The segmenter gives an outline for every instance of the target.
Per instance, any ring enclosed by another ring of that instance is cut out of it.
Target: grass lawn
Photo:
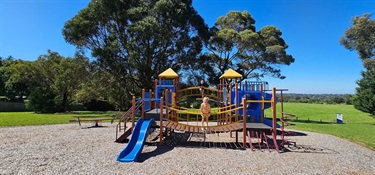
[[[111,115],[119,112],[101,112],[85,111],[81,111],[79,112],[68,113],[46,114],[38,114],[31,112],[1,112],[0,115],[0,126],[20,126],[35,125],[58,124],[65,124],[69,123],[69,120],[73,120],[78,118],[76,117],[79,116],[82,118],[108,117],[111,117]]]
[[[297,125],[293,126],[289,126],[286,128],[333,135],[365,146],[375,151],[375,119],[367,114],[354,109],[354,107],[350,105],[336,105],[316,104],[294,103],[284,103],[284,112],[296,115],[298,117],[289,119],[293,123]],[[58,124],[67,124],[71,120],[76,119],[76,116],[91,118],[98,117],[109,117],[114,113],[119,113],[117,112],[91,112],[84,111],[80,112],[57,114],[36,114],[32,112],[0,112],[0,126],[18,126],[35,125]],[[336,124],[336,113],[343,113],[343,124]],[[266,112],[267,117],[271,117],[271,112],[269,108]],[[279,117],[280,105],[279,103],[277,108]],[[199,109],[188,111],[191,112],[199,112]]]
[[[319,133],[332,135],[360,144],[369,148],[375,151],[375,118],[366,113],[357,110],[351,105],[339,105],[317,104],[293,103],[284,103],[284,112],[296,115],[298,117],[289,119],[290,122],[296,124],[295,126],[289,126],[286,128],[305,131],[309,131]],[[343,124],[336,124],[336,113],[343,113]],[[267,109],[266,114],[269,118],[271,115],[271,111]],[[277,109],[279,112],[280,108],[280,104],[278,104]]]

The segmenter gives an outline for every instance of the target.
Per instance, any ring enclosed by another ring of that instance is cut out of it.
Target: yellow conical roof
[[[178,74],[172,69],[170,68],[166,70],[160,74],[159,73],[159,78],[166,78],[170,79],[169,78],[171,79],[179,77]]]
[[[225,78],[242,78],[242,75],[233,70],[234,69],[229,68],[220,78],[220,79]]]

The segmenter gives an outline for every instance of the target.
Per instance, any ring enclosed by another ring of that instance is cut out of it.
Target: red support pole
[[[264,98],[261,99],[263,100],[262,103],[263,103],[260,115],[260,123],[263,123],[264,119]],[[263,85],[261,82],[260,87],[260,96],[263,97]]]
[[[135,114],[136,102],[135,98],[136,100],[135,96],[133,96],[132,101],[132,132],[135,126]]]
[[[239,101],[240,103],[238,88],[238,83],[236,83],[235,86],[235,94],[236,100],[235,105],[236,103],[236,109],[239,105]]]
[[[165,106],[167,107],[166,110],[168,110],[168,106],[169,92],[168,94],[169,90],[167,88],[165,91]],[[170,119],[169,116],[168,112],[166,112],[166,118],[169,119]]]
[[[152,89],[149,89],[149,105],[150,109],[148,110],[152,109],[152,105],[151,107],[152,103],[152,100],[150,99],[154,98],[152,96]]]
[[[159,105],[160,111],[160,136],[159,134],[160,139],[159,144],[162,145],[163,141],[163,97],[161,97],[160,100],[160,105],[159,103],[160,107]]]
[[[282,132],[281,133],[281,137],[282,141],[281,145],[284,146],[285,142],[284,135],[284,127],[285,127],[284,123],[285,125],[284,120],[284,115],[283,100],[283,90],[280,90],[280,97],[281,113],[281,123],[282,121],[281,125],[282,123],[281,128]]]
[[[142,102],[141,100],[142,104],[142,107],[141,116],[144,121],[145,117],[144,114],[145,108],[145,102],[144,104],[145,100],[144,102],[145,94],[145,89],[142,89]]]
[[[255,151],[253,149],[252,143],[251,139],[252,141],[252,138],[249,130],[247,133],[247,135],[249,138],[249,144],[251,151]]]
[[[154,93],[153,98],[156,99],[157,91],[158,80],[156,78],[154,81]],[[156,101],[153,101],[153,105],[152,108],[155,109],[157,104],[156,105]]]
[[[236,100],[235,105],[237,109],[239,106],[239,99],[240,101],[239,97],[238,88],[238,83],[236,83],[235,86],[235,98]],[[239,113],[238,115],[238,110],[236,110],[236,115],[238,118]]]
[[[272,92],[272,127],[273,131],[272,131],[275,136],[276,136],[277,132],[276,127],[277,129],[276,116],[276,89],[277,88],[273,87]]]
[[[231,103],[231,98],[232,86],[232,82],[231,84],[230,82],[229,87],[226,94],[227,94],[226,107],[229,103],[230,106],[232,102]],[[230,117],[230,118],[229,122],[232,123],[232,118],[233,116],[231,111],[229,115]],[[231,138],[232,136],[232,131],[231,133]]]

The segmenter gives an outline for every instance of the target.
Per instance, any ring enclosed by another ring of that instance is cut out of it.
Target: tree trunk
[[[67,104],[68,94],[65,92],[63,95],[63,99],[62,99],[59,112],[66,112],[66,108]]]

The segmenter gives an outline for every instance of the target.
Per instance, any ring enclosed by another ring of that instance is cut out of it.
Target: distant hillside
[[[330,104],[346,104],[350,105],[351,103],[350,98],[354,95],[350,94],[303,94],[285,93],[287,94],[283,94],[283,101],[286,102],[306,103],[311,103]]]

